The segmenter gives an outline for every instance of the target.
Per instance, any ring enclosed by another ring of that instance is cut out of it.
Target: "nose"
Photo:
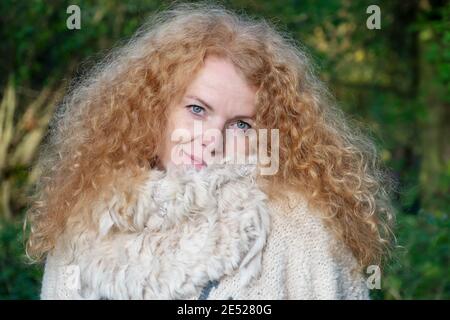
[[[224,142],[225,122],[220,120],[203,127],[203,132],[201,138],[201,142],[203,149],[207,149],[213,156],[217,154],[222,150]]]

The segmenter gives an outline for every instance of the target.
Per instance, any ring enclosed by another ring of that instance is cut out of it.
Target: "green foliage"
[[[448,214],[436,214],[422,211],[416,216],[401,214],[398,218],[398,230],[397,235],[399,247],[395,252],[393,261],[387,268],[382,276],[382,290],[375,290],[371,291],[373,299],[448,299],[450,295],[450,220]]]
[[[0,299],[38,299],[39,295],[42,276],[42,266],[34,264],[29,264],[25,254],[22,229],[22,223],[19,221],[5,221],[0,218]]]

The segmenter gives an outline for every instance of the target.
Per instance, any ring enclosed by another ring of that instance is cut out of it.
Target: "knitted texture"
[[[41,299],[368,299],[368,291],[353,255],[325,226],[317,212],[309,208],[305,200],[297,193],[288,192],[289,201],[269,201],[254,181],[255,168],[219,165],[206,168],[198,172],[194,170],[166,172],[152,170],[147,181],[138,194],[136,203],[132,207],[122,208],[118,197],[97,208],[99,215],[99,230],[67,233],[47,257],[41,291]],[[118,215],[125,210],[129,216]]]
[[[261,276],[244,289],[238,289],[237,275],[225,276],[220,282],[216,289],[211,290],[208,299],[248,299],[252,300],[311,299],[369,299],[369,292],[364,278],[359,270],[359,266],[351,252],[341,241],[337,240],[331,232],[324,224],[318,213],[308,207],[307,202],[298,194],[288,192],[289,202],[275,201],[269,203],[269,210],[271,214],[272,227],[263,255]]]

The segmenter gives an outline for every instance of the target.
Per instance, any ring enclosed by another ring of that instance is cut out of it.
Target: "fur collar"
[[[267,197],[256,185],[256,165],[233,165],[225,162],[214,164],[202,170],[173,168],[167,171],[151,170],[144,184],[138,188],[132,205],[123,206],[123,197],[119,194],[96,208],[99,223],[97,230],[73,232],[67,242],[73,255],[70,264],[76,265],[80,271],[80,292],[82,297],[90,299],[187,299],[198,294],[207,283],[238,271],[241,286],[245,286],[260,274],[262,254],[270,228],[270,217],[267,207]]]

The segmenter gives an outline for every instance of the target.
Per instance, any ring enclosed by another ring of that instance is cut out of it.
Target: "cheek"
[[[184,109],[180,108],[170,116],[168,124],[167,135],[168,144],[172,145],[176,145],[182,143],[188,142],[191,138],[193,131],[193,120],[191,116]]]
[[[243,135],[239,135],[233,137],[233,136],[226,138],[225,147],[224,145],[226,155],[228,156],[241,155],[245,155],[247,156],[254,152],[253,147],[253,143],[252,143],[250,138]]]
[[[162,158],[165,166],[171,161],[172,152],[180,149],[182,145],[189,143],[192,139],[193,135],[193,130],[194,122],[193,117],[188,114],[183,108],[181,108],[174,111],[169,117],[167,124]]]

